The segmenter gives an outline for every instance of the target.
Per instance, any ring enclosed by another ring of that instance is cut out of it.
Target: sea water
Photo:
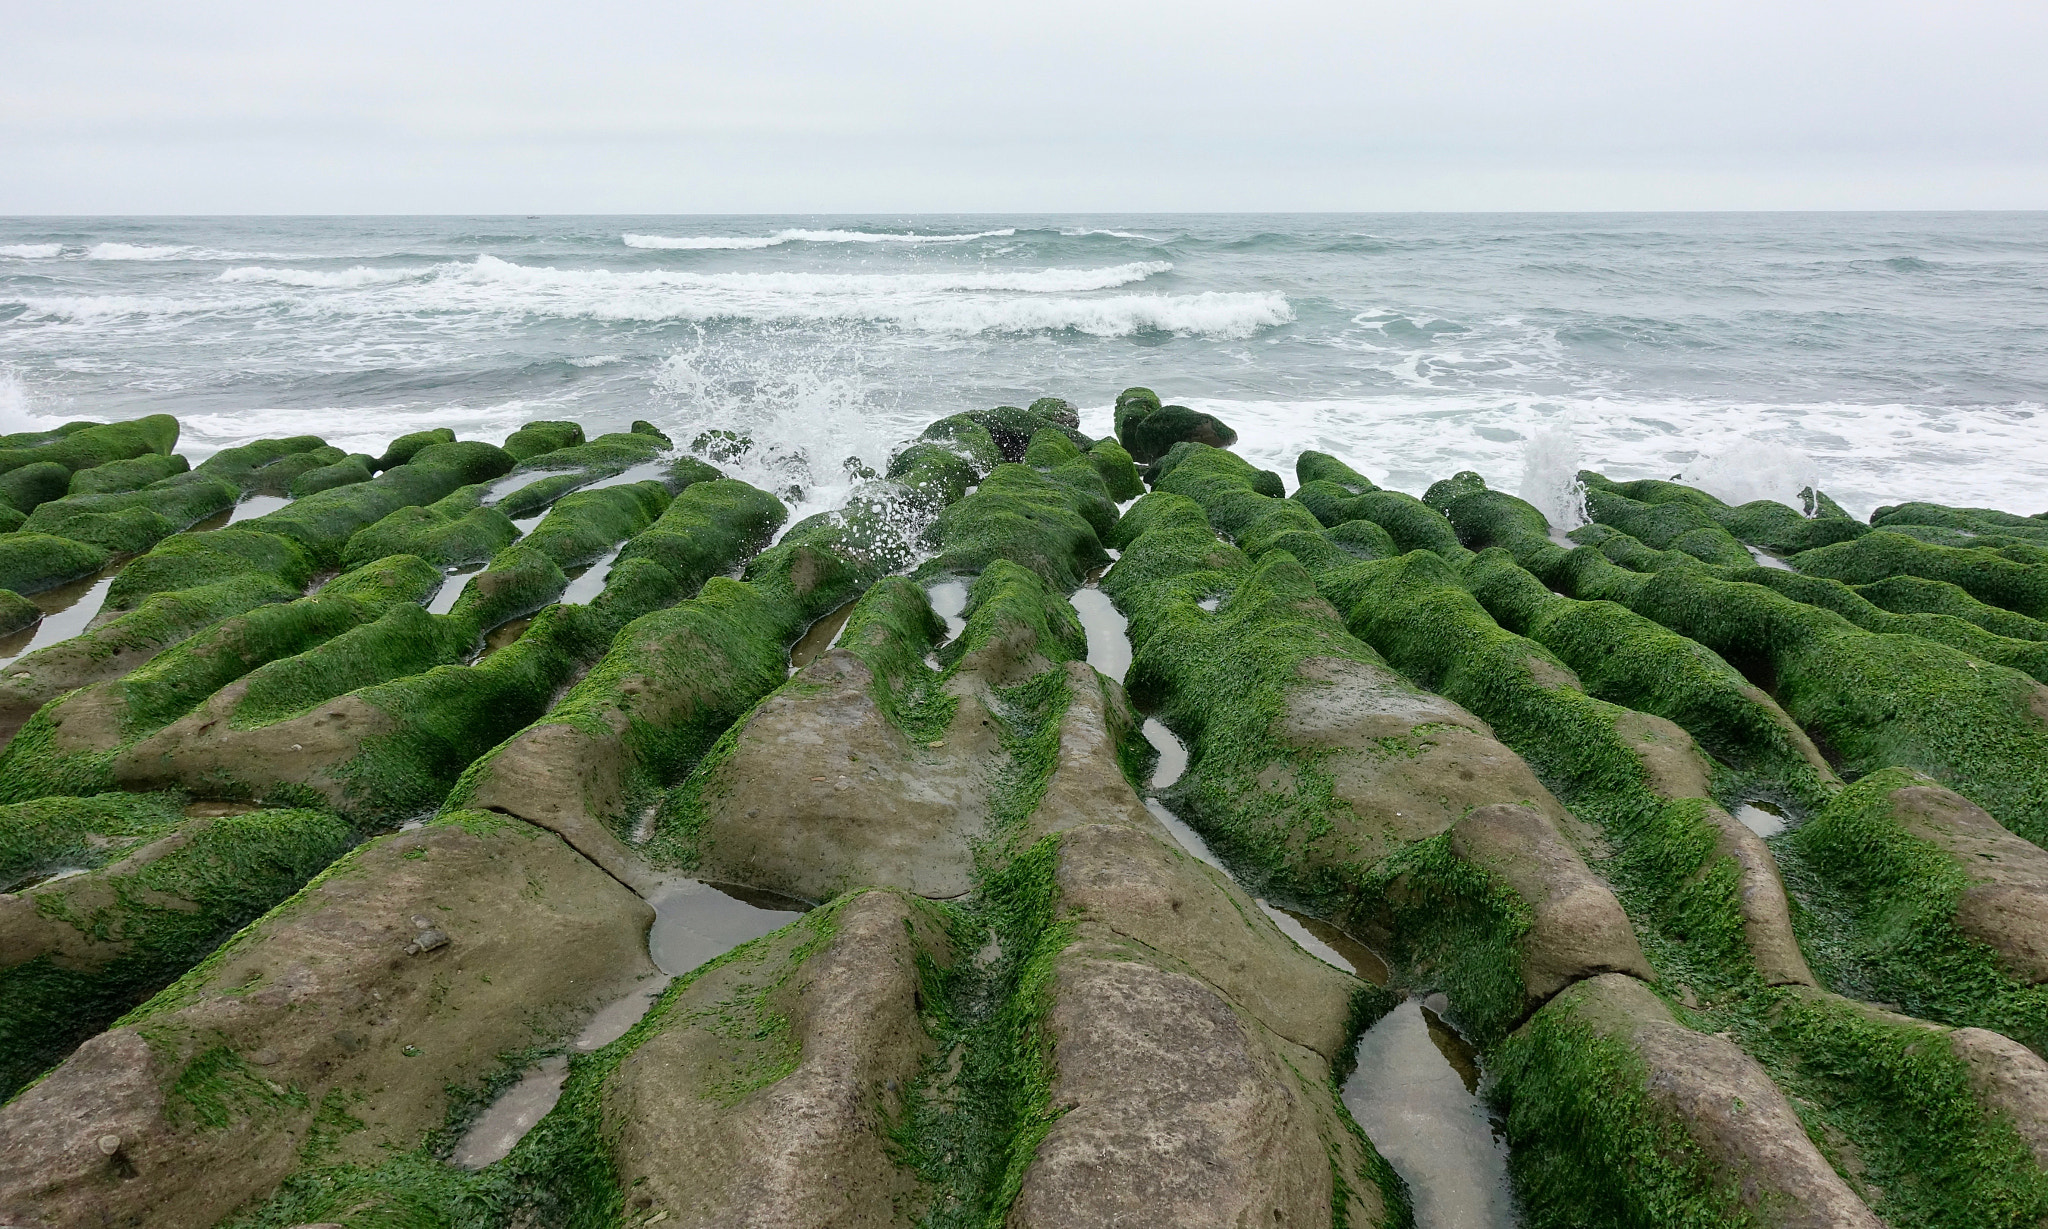
[[[647,418],[683,442],[710,425],[749,430],[760,446],[730,469],[798,495],[799,512],[835,503],[852,481],[849,459],[876,466],[892,445],[943,413],[1058,395],[1082,407],[1084,429],[1107,434],[1113,396],[1130,383],[1220,416],[1241,432],[1240,451],[1289,478],[1300,449],[1333,451],[1381,484],[1413,492],[1464,468],[1572,520],[1571,470],[1584,465],[1618,478],[1678,476],[1734,500],[1781,498],[1817,481],[1854,513],[1913,498],[2041,512],[2048,499],[2048,215],[2035,214],[1406,215],[0,219],[0,432],[164,410],[183,419],[188,456],[265,435],[315,433],[348,450],[376,453],[394,435],[432,425],[496,440],[531,418],[574,418],[595,433]]]

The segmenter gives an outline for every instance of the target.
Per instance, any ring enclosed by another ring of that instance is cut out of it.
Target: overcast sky
[[[1708,0],[1397,0],[928,2],[655,4],[628,0],[353,0],[342,4],[0,0],[0,213],[771,212],[2048,207],[2048,4],[2040,0]]]

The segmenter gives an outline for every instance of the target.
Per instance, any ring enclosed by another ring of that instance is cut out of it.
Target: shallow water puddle
[[[1788,826],[1786,818],[1780,810],[1771,804],[1757,801],[1747,801],[1737,805],[1732,812],[1733,817],[1760,837],[1769,838],[1785,830]]]
[[[532,615],[508,621],[485,634],[483,647],[468,664],[474,664],[515,643],[532,622]]]
[[[813,622],[790,649],[789,667],[792,674],[808,665],[833,645],[843,629],[858,599],[847,602]]]
[[[1760,566],[1777,570],[1796,571],[1789,563],[1754,546],[1745,547]]]
[[[1098,586],[1089,585],[1076,590],[1068,599],[1079,618],[1085,633],[1088,665],[1122,684],[1131,664],[1132,650],[1128,637],[1127,621]]]
[[[965,629],[964,611],[968,596],[968,587],[963,580],[947,580],[927,588],[927,596],[933,610],[945,623],[947,631],[946,638],[949,642],[959,636]]]
[[[441,587],[427,602],[426,607],[431,614],[444,615],[449,613],[466,585],[466,578],[484,570],[489,564],[480,562],[453,568],[443,568],[444,578]]]
[[[622,548],[623,544],[616,546],[585,567],[572,573],[569,584],[558,601],[563,604],[588,604],[602,592],[612,566]]]
[[[683,974],[747,941],[772,932],[801,916],[809,907],[802,902],[745,889],[679,878],[665,882],[645,896],[657,915],[648,935],[649,955],[656,967],[672,977]]]
[[[572,1052],[589,1053],[619,1039],[640,1020],[674,977],[686,973],[748,941],[781,928],[809,910],[804,903],[764,893],[678,878],[663,882],[644,897],[656,913],[648,938],[649,956],[661,973],[595,1013],[572,1043]],[[557,1054],[541,1060],[503,1093],[476,1119],[449,1156],[450,1163],[464,1169],[480,1169],[504,1158],[557,1103],[568,1072],[568,1056]]]
[[[260,494],[250,496],[235,505],[224,524],[231,525],[264,516],[288,506],[293,500],[284,496]]]
[[[122,560],[93,575],[27,596],[44,613],[37,624],[0,638],[0,668],[23,656],[83,633],[103,608],[111,583],[126,561]]]
[[[1518,1223],[1507,1175],[1508,1152],[1503,1133],[1478,1094],[1479,1071],[1473,1050],[1425,1003],[1410,998],[1361,1035],[1356,1052],[1356,1067],[1341,1089],[1344,1104],[1380,1152],[1410,1186],[1417,1229],[1509,1229]]]

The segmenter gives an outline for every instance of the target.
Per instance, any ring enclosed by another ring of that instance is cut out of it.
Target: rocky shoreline
[[[1469,472],[1413,496],[1378,489],[1342,458],[1304,452],[1294,487],[1234,455],[1230,427],[1133,387],[1117,400],[1115,438],[1091,440],[1057,398],[939,419],[834,510],[789,525],[784,497],[723,475],[752,441],[710,432],[681,449],[650,425],[589,439],[574,422],[532,422],[498,446],[421,431],[371,458],[303,437],[255,442],[188,465],[168,415],[0,438],[0,822],[0,1223],[16,1226],[1396,1226],[1414,1223],[1418,1195],[1344,1104],[1359,1036],[1413,996],[1477,1053],[1525,1226],[2038,1226],[2048,1208],[2048,518],[1910,502],[1855,521],[1825,497],[1734,507],[1681,484],[1582,475],[1591,522],[1568,532]],[[1128,624],[1122,678],[1095,669],[1114,627],[1084,621],[1083,586]],[[1162,748],[1187,766],[1152,782]]]

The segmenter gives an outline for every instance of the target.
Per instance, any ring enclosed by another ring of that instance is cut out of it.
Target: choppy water
[[[1082,405],[1099,433],[1116,390],[1140,382],[1237,425],[1244,450],[1283,471],[1304,446],[1340,452],[1377,480],[1411,491],[1463,467],[1515,488],[1578,462],[1621,476],[1682,474],[1733,497],[1786,496],[1816,478],[1854,511],[1912,496],[2040,512],[2048,500],[2048,214],[1744,215],[1728,214],[784,218],[0,219],[0,431],[63,419],[165,410],[184,417],[192,453],[264,434],[309,431],[372,452],[394,434],[432,423],[495,438],[533,417],[571,417],[604,428],[645,417],[677,433],[737,422],[784,446],[783,463],[829,500],[850,454],[875,461],[910,428],[938,414],[1054,393]]]

